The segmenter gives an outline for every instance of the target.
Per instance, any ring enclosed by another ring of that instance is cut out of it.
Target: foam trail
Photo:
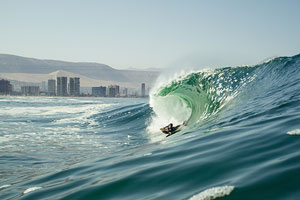
[[[222,197],[230,195],[233,190],[234,190],[234,186],[222,186],[218,187],[215,187],[205,190],[198,194],[193,196],[188,200],[213,200]]]

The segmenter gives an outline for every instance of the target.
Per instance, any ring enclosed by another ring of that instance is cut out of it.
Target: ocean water
[[[0,97],[0,199],[159,199],[186,199],[190,200],[227,199],[300,199],[300,54],[292,57],[281,57],[256,66],[232,67],[179,73],[168,79],[158,79],[153,88],[149,99],[70,98],[28,97]],[[160,132],[159,128],[171,122],[176,126],[186,120],[187,124],[181,131],[169,137]]]

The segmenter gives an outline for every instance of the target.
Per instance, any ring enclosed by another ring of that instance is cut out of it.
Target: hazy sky
[[[294,55],[300,53],[300,0],[209,0],[205,1],[197,0],[70,0],[0,0],[0,53],[12,54],[45,59],[55,59],[69,61],[87,61],[103,63],[119,69],[132,67],[137,68],[184,66],[232,66],[257,63],[268,57],[288,55]]]

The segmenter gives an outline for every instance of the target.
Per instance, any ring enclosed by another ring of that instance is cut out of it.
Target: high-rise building
[[[128,95],[128,88],[124,88],[123,93],[123,94],[126,98]]]
[[[68,96],[67,87],[67,77],[57,77],[57,96]]]
[[[44,82],[43,80],[41,83],[40,91],[45,92],[47,91],[46,84],[45,80]]]
[[[145,97],[146,93],[145,88],[145,83],[142,83],[141,86],[141,96],[144,97]]]
[[[2,79],[1,81],[0,79],[0,94],[3,95],[7,95],[12,93],[13,87],[10,83],[10,81]]]
[[[120,95],[120,86],[118,85],[110,85],[109,87],[108,85],[106,92],[106,96],[111,97],[119,97]]]
[[[92,95],[98,97],[105,97],[106,95],[106,87],[101,86],[99,87],[92,87]]]
[[[70,96],[74,96],[75,90],[75,82],[74,78],[69,78],[68,89],[68,91]]]
[[[117,85],[112,86],[115,88],[115,96],[120,96],[120,87],[121,86]]]
[[[48,82],[48,95],[51,96],[55,96],[56,94],[56,81],[53,79],[49,79]]]
[[[116,87],[112,85],[111,85],[107,87],[107,91],[105,92],[107,92],[107,96],[110,97],[115,97],[116,95]]]
[[[39,96],[40,91],[40,87],[38,86],[23,86],[21,87],[22,95],[25,96]]]
[[[75,77],[75,95],[78,96],[80,95],[80,78],[79,77]]]
[[[76,77],[74,78],[70,78],[69,81],[69,95],[72,96],[79,96],[80,94],[80,78]]]

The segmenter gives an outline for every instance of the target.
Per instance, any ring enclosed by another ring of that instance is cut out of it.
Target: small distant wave
[[[36,190],[42,189],[41,188],[43,187],[32,187],[27,189],[22,193],[25,194],[35,191]]]
[[[222,186],[218,187],[215,187],[205,190],[198,194],[193,196],[188,200],[211,200],[222,197],[230,195],[233,190],[234,190],[234,186]]]
[[[287,134],[292,135],[300,135],[300,129],[295,129],[297,130],[288,131]]]

